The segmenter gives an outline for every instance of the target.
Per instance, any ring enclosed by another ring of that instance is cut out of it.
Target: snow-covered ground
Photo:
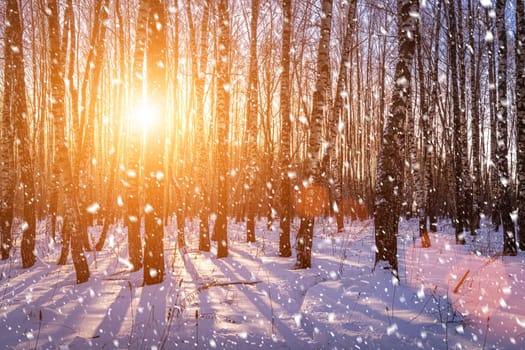
[[[312,269],[291,270],[295,258],[278,258],[278,234],[275,228],[268,229],[264,221],[257,223],[257,244],[245,244],[244,223],[229,222],[230,257],[218,260],[213,249],[211,253],[197,252],[196,222],[187,221],[186,231],[188,246],[185,256],[175,249],[175,227],[167,227],[165,282],[159,285],[142,287],[142,271],[131,273],[127,271],[126,233],[122,227],[112,228],[103,252],[88,252],[92,278],[86,283],[76,286],[73,266],[56,266],[60,246],[49,244],[44,232],[39,235],[37,252],[39,260],[33,268],[22,270],[18,249],[10,260],[0,262],[0,348],[5,349],[163,349],[462,349],[525,349],[525,274],[523,270],[525,253],[521,252],[515,257],[494,256],[501,248],[501,234],[484,227],[476,238],[467,236],[468,245],[456,247],[452,226],[446,222],[440,223],[439,233],[430,235],[432,247],[423,249],[417,236],[417,222],[403,221],[399,227],[400,280],[393,279],[388,270],[374,269],[373,221],[346,222],[344,233],[335,234],[335,225],[328,218],[316,221]],[[93,227],[91,233],[93,240],[97,238],[100,227]]]

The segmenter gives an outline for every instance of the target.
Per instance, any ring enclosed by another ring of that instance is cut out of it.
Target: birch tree
[[[499,177],[499,183],[500,191],[498,208],[503,228],[503,255],[509,255],[513,256],[517,254],[516,240],[515,238],[514,225],[511,218],[510,183],[510,179],[508,167],[509,152],[508,147],[508,114],[507,110],[509,105],[507,90],[507,37],[505,19],[506,0],[496,0],[496,20],[498,44],[498,76],[497,83],[498,93],[497,116],[497,165]]]
[[[419,105],[421,132],[421,142],[423,149],[420,163],[417,161],[415,152],[410,152],[412,168],[414,175],[417,199],[417,206],[419,226],[419,236],[425,239],[428,232],[427,225],[428,203],[428,190],[429,186],[427,174],[427,163],[429,160],[429,147],[427,143],[429,140],[429,114],[427,98],[427,88],[424,77],[424,64],[422,30],[422,20],[420,19],[416,34],[416,51],[417,73],[419,88]],[[413,146],[415,149],[415,141],[412,142]]]
[[[110,172],[107,189],[109,189],[106,194],[104,203],[105,213],[104,222],[101,233],[95,247],[98,252],[103,249],[111,221],[118,215],[114,205],[115,193],[111,190],[115,187],[117,182],[118,164],[121,147],[121,140],[123,137],[124,131],[122,119],[118,117],[115,126],[116,134],[112,146],[114,151],[110,156],[109,162]],[[124,80],[126,76],[128,66],[125,53],[124,23],[121,8],[121,4],[120,0],[116,0],[115,5],[115,17],[116,15],[115,29],[118,45],[118,80]],[[123,84],[118,84],[116,101],[117,99],[116,115],[123,114],[125,103],[127,100]]]
[[[230,55],[230,21],[228,7],[228,0],[220,0],[218,6],[218,47],[217,74],[216,80],[217,88],[217,138],[216,142],[217,154],[217,197],[217,215],[214,230],[218,245],[217,252],[217,258],[228,257],[227,213],[228,193],[227,189],[229,159],[228,155],[229,125],[230,91],[229,59]]]
[[[78,153],[78,163],[77,161],[78,177],[77,182],[79,186],[81,218],[81,226],[83,242],[86,249],[90,249],[90,244],[87,230],[88,230],[90,214],[86,209],[96,201],[93,194],[94,180],[95,176],[93,166],[93,159],[95,159],[95,125],[96,121],[95,110],[96,104],[100,102],[100,97],[99,92],[102,74],[104,59],[106,36],[106,23],[109,17],[109,0],[97,0],[95,7],[95,18],[87,64],[81,91],[83,108],[80,113],[80,125],[78,131],[79,136],[77,141]],[[86,92],[89,84],[89,94]]]
[[[490,159],[493,166],[490,166],[488,186],[489,196],[489,203],[491,211],[491,219],[496,231],[501,223],[501,218],[499,214],[499,182],[497,164],[497,127],[497,105],[498,103],[496,85],[496,59],[495,42],[491,36],[488,41],[486,39],[487,47],[488,73],[489,93],[490,139]],[[492,33],[496,33],[496,30],[493,19],[490,13],[491,9],[486,7],[485,18],[487,29]]]
[[[280,101],[281,133],[279,153],[280,171],[280,203],[279,242],[279,254],[282,258],[291,256],[290,230],[292,218],[291,177],[292,176],[291,161],[291,120],[290,83],[290,63],[291,37],[292,17],[291,10],[292,0],[282,0],[283,21],[282,30],[281,62],[282,70],[280,78]]]
[[[415,47],[414,33],[416,32],[418,20],[416,15],[419,11],[419,2],[415,0],[397,0],[397,8],[398,30],[397,34],[398,46],[398,60],[396,64],[394,80],[395,86],[390,107],[390,111],[386,120],[377,168],[375,211],[375,242],[376,246],[375,265],[382,262],[397,276],[398,267],[397,250],[397,241],[400,206],[403,190],[403,173],[404,135],[403,126],[410,103],[411,89],[411,65],[414,57]]]
[[[320,214],[318,206],[322,199],[326,190],[321,183],[321,159],[322,125],[327,116],[331,104],[330,47],[332,12],[332,0],[323,0],[321,8],[321,21],[317,60],[316,64],[317,74],[315,88],[312,100],[312,109],[309,124],[309,135],[307,147],[307,155],[305,161],[301,192],[298,201],[299,206],[300,226],[297,236],[297,252],[295,269],[311,268],[311,252],[313,240],[313,233],[315,222],[315,216]]]
[[[480,88],[479,79],[479,60],[475,57],[476,50],[474,20],[476,16],[475,7],[470,0],[468,0],[468,9],[469,45],[471,49],[470,60],[470,86],[472,137],[472,169],[473,173],[472,192],[472,214],[470,220],[471,233],[475,234],[480,225],[480,201],[481,175],[480,152],[480,111],[479,102],[480,98],[479,93]],[[478,46],[478,52],[482,52]]]
[[[465,196],[466,188],[464,181],[464,167],[462,147],[462,136],[463,130],[459,83],[460,81],[458,69],[458,57],[457,48],[458,42],[456,18],[456,13],[454,1],[449,1],[448,6],[449,44],[448,42],[449,63],[451,73],[453,116],[453,140],[454,151],[453,155],[454,169],[455,200],[456,204],[455,221],[454,219],[456,239],[456,244],[465,244],[464,231],[467,212]]]
[[[431,128],[434,120],[438,120],[438,91],[439,79],[440,39],[439,41],[441,26],[438,20],[435,26],[434,31],[433,61],[429,87],[429,97],[428,116],[426,119],[423,112],[423,131],[425,147],[425,182],[424,186],[428,195],[426,203],[430,223],[429,227],[431,232],[437,232],[437,196],[436,182],[433,175],[433,165],[437,154],[435,145],[431,137]],[[436,13],[436,17],[441,19],[442,9],[442,4],[440,1]]]
[[[330,205],[336,216],[337,227],[337,231],[340,232],[344,230],[344,224],[342,196],[342,182],[340,169],[341,165],[340,157],[336,155],[336,145],[338,133],[343,130],[343,122],[345,119],[345,115],[348,111],[349,107],[349,95],[347,89],[347,78],[349,74],[350,66],[350,54],[356,27],[357,15],[357,0],[353,0],[348,3],[345,31],[341,60],[338,77],[334,104],[333,109],[329,115],[328,128],[329,131],[327,153],[330,162],[329,171],[329,182],[332,192]]]
[[[464,230],[471,230],[471,236],[476,233],[472,225],[473,206],[472,183],[468,150],[469,138],[467,127],[467,103],[468,91],[466,87],[466,72],[465,63],[467,59],[466,50],[467,45],[464,40],[463,9],[463,1],[457,1],[457,13],[458,11],[457,21],[456,46],[458,50],[458,68],[459,77],[458,81],[460,94],[458,96],[460,104],[459,124],[455,127],[459,130],[460,146],[459,152],[461,163],[461,180],[462,192],[461,205],[464,215],[462,219],[464,226]]]
[[[143,251],[140,233],[141,220],[139,191],[140,171],[141,132],[132,119],[129,124],[128,168],[126,172],[126,180],[128,184],[127,193],[127,208],[126,221],[128,229],[128,249],[129,259],[132,266],[132,271],[136,271],[142,268],[143,264]],[[144,59],[146,44],[147,21],[148,11],[146,1],[140,1],[138,10],[136,30],[135,47],[133,60],[133,64],[131,100],[138,104],[133,107],[139,109],[141,108],[144,78],[145,74]]]
[[[518,191],[517,195],[518,211],[519,215],[518,220],[519,244],[521,250],[525,250],[525,17],[524,0],[516,0],[516,26],[517,30],[516,37],[516,109],[518,141],[517,146],[518,178]]]
[[[19,9],[17,0],[9,0],[7,4],[6,19],[11,28],[8,32],[10,35],[6,37],[6,49],[12,51],[12,64],[6,67],[5,76],[9,77],[12,84],[9,88],[11,91],[11,100],[8,104],[11,110],[11,114],[14,118],[14,125],[19,161],[21,172],[20,178],[21,182],[17,187],[23,191],[23,211],[21,253],[23,267],[28,268],[34,265],[36,261],[35,250],[36,222],[35,190],[33,176],[34,176],[30,149],[32,145],[30,131],[28,123],[25,76],[24,50],[22,36],[23,30],[21,20],[21,14]],[[15,191],[14,187],[11,191]]]
[[[3,104],[1,121],[0,156],[0,209],[1,251],[1,257],[3,261],[10,257],[10,251],[12,247],[12,227],[14,211],[15,168],[14,157],[14,114],[12,110],[16,102],[14,96],[16,89],[16,77],[14,73],[15,67],[14,57],[17,47],[14,41],[15,31],[21,29],[15,27],[16,23],[12,23],[15,16],[18,17],[19,13],[13,7],[17,1],[10,1],[5,8],[6,27],[4,35],[4,71],[3,94]]]
[[[64,214],[63,235],[70,236],[71,252],[76,273],[76,279],[77,283],[81,283],[86,282],[89,278],[90,273],[86,258],[84,254],[80,233],[80,216],[78,210],[78,201],[73,178],[71,164],[69,158],[69,152],[68,141],[65,133],[66,119],[64,104],[65,88],[63,66],[63,59],[60,48],[60,30],[58,6],[57,0],[50,0],[48,3],[49,14],[48,18],[49,24],[49,45],[51,61],[50,74],[50,78],[52,87],[51,106],[56,141],[54,150],[55,156],[53,167],[54,182],[57,181],[56,187],[61,188],[64,194],[63,206],[64,210]]]
[[[4,93],[2,123],[2,143],[0,147],[3,153],[0,171],[2,178],[2,202],[0,206],[0,215],[2,235],[2,259],[8,259],[12,241],[12,222],[14,214],[14,198],[17,188],[23,190],[23,218],[21,226],[23,232],[21,245],[22,267],[27,268],[33,266],[36,260],[35,253],[36,217],[35,194],[32,163],[30,152],[31,142],[27,111],[26,96],[24,50],[22,36],[23,31],[20,11],[17,0],[9,0],[6,4],[6,11],[5,15],[6,23],[4,42],[6,60],[4,66]],[[16,136],[16,148],[21,171],[20,178],[21,183],[16,186],[15,181],[17,179],[14,158],[15,150],[13,141]]]
[[[198,215],[200,219],[199,230],[199,250],[204,251],[210,251],[209,221],[208,223],[209,209],[209,193],[211,192],[206,184],[207,174],[207,170],[204,164],[207,164],[208,156],[204,137],[205,133],[204,126],[205,117],[204,113],[206,76],[208,57],[209,20],[212,4],[211,0],[206,0],[203,10],[204,11],[201,26],[201,32],[199,48],[199,60],[197,80],[195,84],[196,88],[196,118],[195,125],[196,137],[202,141],[196,143],[197,153],[197,159],[196,168],[197,175],[195,180],[197,197]]]
[[[256,180],[259,168],[258,164],[257,139],[258,101],[258,87],[257,32],[259,5],[259,0],[252,0],[250,32],[251,36],[250,43],[250,58],[248,78],[248,102],[246,120],[247,157],[245,166],[246,176],[245,182],[248,193],[246,197],[247,203],[247,231],[246,242],[256,242],[255,229],[255,215],[258,203],[257,196]]]
[[[425,62],[423,30],[423,23],[420,19],[417,36],[417,70],[419,89],[419,103],[420,117],[422,154],[420,165],[414,169],[416,179],[419,183],[417,196],[418,200],[419,233],[423,240],[428,237],[424,234],[429,232],[429,228],[427,224],[427,217],[429,217],[430,227],[434,229],[435,220],[432,213],[435,213],[435,192],[432,169],[433,158],[435,151],[432,138],[431,126],[436,118],[436,93],[438,81],[439,38],[441,26],[438,20],[433,29],[430,41],[432,48],[431,54],[428,57],[428,62],[429,72],[425,72]],[[440,1],[434,14],[435,18],[441,18],[441,12],[442,4]],[[430,78],[426,84],[425,75],[430,73]],[[427,239],[424,246],[432,243]]]
[[[148,107],[156,110],[150,110],[153,120],[146,130],[145,143],[145,177],[144,181],[145,193],[145,203],[144,207],[145,219],[144,274],[144,284],[148,285],[160,283],[164,280],[165,267],[164,258],[164,204],[165,170],[164,164],[166,111],[166,24],[164,4],[162,0],[150,0],[146,2],[147,20],[146,60],[147,66],[146,82],[147,88],[146,98],[148,102]]]

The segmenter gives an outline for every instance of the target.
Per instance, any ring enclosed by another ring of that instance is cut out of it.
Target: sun
[[[154,103],[153,103],[146,98],[143,99],[133,106],[130,112],[131,122],[137,127],[144,130],[153,128],[158,122],[159,118],[159,107]]]

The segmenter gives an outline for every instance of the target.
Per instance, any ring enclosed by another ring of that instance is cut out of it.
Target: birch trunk
[[[255,216],[258,202],[257,197],[257,186],[256,179],[259,172],[258,160],[257,135],[258,107],[258,89],[257,34],[259,4],[259,0],[252,0],[250,34],[251,32],[250,47],[250,57],[248,83],[248,101],[246,121],[247,154],[245,167],[246,175],[245,181],[248,193],[246,197],[247,215],[247,231],[246,242],[256,242],[255,229]]]
[[[161,0],[148,1],[147,10],[147,40],[146,51],[147,73],[146,77],[147,91],[147,99],[150,108],[157,108],[151,112],[153,120],[145,131],[145,176],[144,180],[145,196],[145,203],[144,207],[145,219],[144,267],[143,273],[145,286],[160,283],[164,280],[165,269],[164,248],[164,191],[166,178],[165,176],[166,170],[164,165],[165,151],[166,102],[166,24],[164,4]]]
[[[230,24],[228,4],[228,0],[220,0],[218,7],[218,45],[217,78],[217,139],[216,143],[217,149],[217,183],[218,187],[217,194],[217,217],[214,230],[218,245],[217,254],[217,258],[228,257],[227,213],[228,195],[227,187],[228,183],[229,173],[228,169],[229,165],[228,149],[229,141],[229,119],[230,97],[230,77],[229,68],[230,46],[231,35],[230,34]]]
[[[129,121],[129,132],[130,142],[128,150],[128,168],[126,172],[126,179],[129,185],[127,193],[127,215],[126,219],[128,228],[128,249],[129,259],[132,266],[132,271],[136,271],[142,268],[143,264],[143,251],[140,231],[141,225],[141,219],[139,193],[140,171],[140,155],[142,144],[142,140],[141,133],[137,126],[133,124],[135,121]],[[144,58],[146,46],[146,38],[148,10],[144,1],[140,1],[139,5],[136,29],[135,47],[132,72],[132,89],[131,93],[132,99],[137,105],[133,108],[141,108],[140,104],[143,98],[143,87],[145,75],[144,62]]]
[[[64,211],[64,217],[63,236],[71,237],[69,243],[66,239],[63,244],[71,244],[71,252],[76,273],[76,279],[77,283],[81,283],[86,282],[89,278],[89,269],[85,255],[84,255],[79,226],[79,216],[77,195],[73,181],[71,164],[69,158],[69,152],[68,141],[65,133],[66,119],[64,104],[65,89],[62,58],[60,50],[60,31],[58,5],[56,0],[50,0],[48,3],[50,14],[48,18],[49,24],[49,32],[51,64],[50,78],[52,87],[51,110],[52,114],[56,140],[55,147],[55,156],[53,170],[55,180],[64,193],[64,199],[63,203]]]
[[[3,103],[1,122],[0,155],[0,214],[1,246],[1,257],[3,261],[10,257],[10,251],[12,247],[12,227],[14,211],[14,198],[16,173],[14,159],[14,119],[12,110],[15,103],[14,98],[14,94],[16,82],[16,76],[13,74],[15,50],[9,49],[15,47],[14,38],[16,28],[12,25],[6,25],[4,34],[5,60],[4,64]],[[10,1],[5,10],[6,21],[9,23],[10,13],[15,1]],[[19,16],[18,11],[15,16]]]
[[[468,0],[469,17],[469,45],[472,49],[470,57],[470,85],[472,126],[472,167],[473,171],[472,178],[472,214],[470,220],[470,226],[471,234],[476,234],[480,226],[480,208],[479,204],[481,200],[480,198],[481,178],[480,151],[480,123],[479,102],[480,98],[479,93],[479,88],[478,63],[476,60],[475,52],[474,29],[474,21],[475,15],[473,6],[470,0]]]
[[[87,212],[87,207],[93,203],[95,199],[93,196],[94,178],[93,162],[95,147],[94,141],[95,135],[95,125],[96,121],[95,110],[96,104],[100,99],[99,91],[104,59],[106,36],[106,23],[109,15],[107,11],[109,4],[109,0],[97,1],[95,12],[96,19],[94,25],[89,54],[88,66],[92,66],[92,74],[86,74],[84,77],[82,102],[85,107],[81,110],[80,117],[80,124],[78,144],[79,151],[77,156],[78,160],[77,162],[78,176],[77,182],[79,187],[80,200],[81,226],[83,243],[86,250],[91,250],[88,234],[89,219],[91,218],[91,214]],[[89,83],[89,100],[87,97],[85,87]]]
[[[209,19],[212,3],[210,0],[206,0],[201,27],[200,45],[199,54],[200,58],[198,68],[199,70],[196,83],[196,119],[195,124],[197,138],[202,139],[197,144],[197,175],[196,182],[198,197],[198,214],[200,219],[199,232],[199,250],[204,251],[210,251],[210,246],[209,223],[208,221],[209,211],[209,191],[206,183],[207,175],[207,170],[205,166],[208,162],[208,156],[206,148],[204,122],[205,118],[204,114],[205,96],[204,92],[205,88],[208,55]]]
[[[465,185],[464,180],[462,142],[462,114],[461,109],[460,92],[458,84],[460,80],[457,68],[458,64],[458,55],[456,50],[458,42],[455,5],[453,1],[448,3],[448,21],[450,34],[448,43],[449,63],[451,69],[452,99],[453,127],[453,136],[454,150],[453,154],[454,164],[454,175],[455,197],[456,208],[454,224],[457,244],[465,244],[466,242],[464,237],[465,219],[467,215],[465,203]]]
[[[398,35],[398,59],[395,70],[395,87],[389,112],[383,132],[383,137],[377,167],[375,210],[375,242],[376,246],[375,265],[381,262],[387,265],[383,266],[392,269],[394,276],[398,276],[397,242],[398,228],[401,200],[403,192],[403,176],[404,132],[403,128],[410,102],[411,90],[411,68],[415,50],[415,43],[413,35],[417,29],[417,18],[410,15],[419,12],[419,2],[415,0],[397,0]]]
[[[519,215],[518,220],[519,244],[521,250],[525,250],[525,17],[524,0],[516,0],[516,22],[517,26],[516,45],[516,108],[518,136],[517,154],[518,170],[518,211]]]
[[[337,228],[338,233],[344,231],[344,211],[342,197],[342,185],[340,169],[341,167],[341,158],[336,155],[336,145],[338,133],[347,113],[349,108],[349,95],[347,89],[347,78],[350,68],[350,60],[351,48],[356,28],[357,14],[357,1],[355,0],[348,4],[346,31],[344,39],[342,54],[333,109],[329,115],[328,128],[329,131],[327,153],[330,161],[329,170],[329,181],[331,188],[332,195],[330,196],[332,200],[331,207],[336,216]]]
[[[462,171],[461,178],[463,190],[462,206],[464,213],[464,229],[468,230],[472,228],[473,203],[472,190],[472,179],[470,171],[468,148],[467,114],[466,115],[468,90],[466,88],[466,72],[465,63],[467,59],[466,52],[466,46],[464,38],[463,13],[463,2],[458,0],[457,7],[458,11],[457,32],[457,38],[456,45],[459,51],[458,63],[459,71],[459,78],[460,122],[459,127],[460,131],[461,155]],[[471,235],[475,235],[475,230],[471,230]]]
[[[506,0],[496,0],[496,18],[498,45],[498,82],[497,86],[498,90],[497,119],[497,166],[498,170],[500,191],[499,202],[499,213],[503,229],[503,255],[515,256],[517,253],[514,225],[510,216],[511,212],[510,189],[511,182],[509,177],[508,162],[510,155],[508,149],[508,119],[508,115],[507,110],[509,103],[507,95],[507,38],[505,20],[505,14]]]
[[[323,193],[326,189],[321,183],[320,158],[322,135],[322,125],[328,114],[331,102],[330,65],[330,46],[332,11],[332,0],[322,0],[321,25],[317,61],[317,77],[312,102],[312,110],[309,122],[309,135],[305,168],[305,174],[303,174],[303,185],[300,199],[303,210],[299,212],[301,221],[299,231],[297,235],[297,260],[295,268],[302,269],[311,267],[311,252],[313,240],[313,233],[315,222],[315,216],[319,214],[317,201],[322,201]]]
[[[290,48],[292,19],[291,12],[291,0],[283,0],[282,4],[283,10],[282,49],[281,65],[282,67],[280,87],[280,106],[281,128],[281,136],[279,152],[280,170],[280,202],[279,253],[280,257],[290,257],[292,253],[290,239],[290,232],[291,222],[293,218],[292,214],[291,181],[290,177],[291,175],[291,121],[290,117],[291,113],[290,94]]]
[[[5,75],[11,78],[12,85],[9,87],[11,91],[11,103],[7,105],[11,108],[11,114],[14,118],[14,125],[21,172],[21,182],[17,187],[23,190],[23,211],[21,253],[23,268],[28,268],[34,265],[36,261],[35,251],[36,219],[35,192],[31,154],[31,147],[32,145],[30,131],[27,120],[28,116],[27,114],[25,76],[24,52],[22,36],[23,28],[17,0],[9,0],[7,6],[6,21],[10,24],[9,36],[6,36],[7,47],[12,51],[12,64],[5,67]],[[15,191],[15,187],[11,190]]]
[[[498,209],[499,197],[499,189],[500,189],[497,170],[497,129],[496,131],[497,119],[496,113],[497,105],[496,80],[496,57],[494,47],[495,44],[493,40],[487,40],[487,49],[489,92],[490,104],[489,103],[490,125],[490,161],[491,165],[489,170],[490,174],[489,181],[489,202],[492,222],[495,227],[495,230],[497,230],[501,222]],[[494,22],[489,13],[490,9],[486,9],[486,21],[488,30],[495,33],[496,29],[494,26]]]

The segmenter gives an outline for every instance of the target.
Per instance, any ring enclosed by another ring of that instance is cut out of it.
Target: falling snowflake
[[[88,205],[87,209],[86,209],[88,213],[92,214],[96,214],[100,208],[100,205],[98,203],[94,203],[89,206]]]

